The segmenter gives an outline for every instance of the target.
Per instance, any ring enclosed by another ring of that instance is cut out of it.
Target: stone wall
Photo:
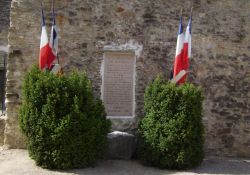
[[[178,27],[178,18],[181,8],[183,8],[184,23],[187,24],[189,11],[192,5],[194,6],[193,13],[193,53],[191,61],[189,80],[195,84],[203,86],[205,91],[204,114],[205,135],[206,139],[205,147],[207,155],[250,156],[250,66],[250,37],[249,33],[250,27],[249,19],[250,15],[250,1],[246,0],[189,0],[185,1],[179,0],[146,0],[142,1],[132,0],[62,0],[57,2],[57,19],[60,30],[60,45],[61,49],[60,60],[65,67],[66,73],[75,68],[86,71],[93,84],[96,96],[100,96],[101,80],[100,68],[103,57],[103,49],[105,45],[133,43],[137,43],[143,46],[142,53],[136,61],[136,87],[135,91],[136,111],[138,118],[143,116],[143,95],[146,86],[158,73],[162,73],[164,77],[168,78],[170,69],[172,65],[175,52],[176,38]],[[40,5],[38,1],[24,0],[13,0],[11,8],[11,24],[9,36],[9,42],[10,48],[7,81],[7,121],[5,132],[5,144],[14,147],[23,147],[23,136],[18,132],[17,121],[17,113],[21,98],[21,81],[24,74],[31,65],[38,62],[40,31]],[[45,6],[47,25],[51,25],[49,12],[51,1],[45,0]],[[136,125],[128,127],[129,130],[135,129]]]
[[[11,0],[1,0],[0,3],[0,13],[1,11],[0,16],[0,49],[1,47],[1,46],[5,46],[8,45],[7,39],[9,24],[9,20],[10,6]],[[1,48],[0,50],[1,52]]]

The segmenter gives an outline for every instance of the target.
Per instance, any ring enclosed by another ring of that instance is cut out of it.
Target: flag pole
[[[55,2],[56,1],[52,0],[52,15],[53,21],[53,25],[56,25],[55,19],[56,21],[55,17],[56,19],[55,12],[55,6],[54,8],[55,4]],[[58,63],[59,65],[60,63],[59,58],[58,49],[56,51],[56,55]]]
[[[43,1],[41,1],[41,8],[42,22],[42,26],[45,22],[44,12],[43,5]]]
[[[41,9],[42,23],[41,21],[42,25],[42,34],[43,32],[43,26],[46,26],[44,14],[44,10],[43,7],[44,9],[44,4],[43,0],[41,2]],[[40,58],[41,52],[41,43],[42,39],[41,37],[40,46],[40,53],[39,58],[39,68],[42,69],[44,68],[42,67],[41,68],[40,66],[42,66],[41,62],[41,56]],[[47,61],[44,67],[45,69],[46,71],[48,68]]]
[[[192,17],[193,10],[193,6],[192,5],[190,13],[190,17]]]
[[[174,69],[175,57],[173,60],[173,65],[170,70],[169,78],[171,81],[174,77]],[[183,13],[183,8],[181,8],[180,12],[179,21],[182,17]]]

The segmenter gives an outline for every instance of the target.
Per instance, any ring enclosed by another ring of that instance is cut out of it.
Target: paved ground
[[[183,172],[179,171],[160,170],[155,168],[149,167],[145,167],[136,161],[130,161],[114,160],[102,161],[98,163],[96,167],[92,168],[81,169],[64,171],[52,171],[46,170],[36,166],[35,165],[34,161],[29,158],[26,150],[6,150],[0,149],[0,175],[176,175],[185,174],[189,175],[198,174],[212,174],[210,175],[219,174],[223,175],[228,174],[236,175],[234,174],[241,174],[250,175],[250,160],[230,158],[222,158],[210,157],[205,159],[203,163],[199,168]]]

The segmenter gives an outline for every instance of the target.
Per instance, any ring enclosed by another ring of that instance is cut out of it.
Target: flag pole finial
[[[51,9],[52,13],[52,19],[53,25],[56,25],[55,16],[55,6],[54,8],[55,4],[55,2],[56,1],[52,0],[52,11]]]
[[[51,6],[51,10],[53,13],[55,3],[54,0],[52,0]]]
[[[43,1],[41,1],[41,8],[42,22],[42,26],[43,26],[47,25],[45,23],[44,11],[43,8]]]

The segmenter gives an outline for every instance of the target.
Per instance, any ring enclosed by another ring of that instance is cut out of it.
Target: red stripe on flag
[[[183,61],[182,66],[183,64],[183,69],[187,71],[189,66],[189,60],[188,56],[189,44],[188,43],[184,43],[183,54]]]
[[[49,47],[48,57],[47,58],[47,62],[48,68],[51,68],[51,66],[56,57],[56,56],[53,52],[51,47]]]
[[[178,75],[178,74],[182,69],[182,63],[183,53],[183,49],[180,54],[175,57],[174,68],[174,77]]]
[[[181,70],[183,70],[187,71],[189,66],[188,49],[189,46],[188,43],[184,43],[184,45],[183,49],[179,55],[177,57],[176,55],[174,66],[174,77],[178,75]],[[186,82],[187,74],[181,78],[177,83],[180,84],[182,84]]]
[[[189,45],[187,44],[189,43],[184,43],[184,45],[182,55],[182,60],[181,65],[182,69],[180,70],[184,70],[187,71],[189,66],[188,50]],[[187,76],[187,74],[183,76],[178,82],[178,84],[182,84],[186,82]]]
[[[47,65],[49,69],[50,68],[52,63],[53,63],[54,59],[55,59],[55,55],[53,54],[52,50],[49,45],[49,44],[48,42],[45,46],[40,49],[39,65],[39,68],[42,69],[46,68]]]
[[[40,49],[39,63],[39,67],[40,69],[44,69],[46,67],[47,61],[48,49],[49,45],[47,43],[45,46]]]

